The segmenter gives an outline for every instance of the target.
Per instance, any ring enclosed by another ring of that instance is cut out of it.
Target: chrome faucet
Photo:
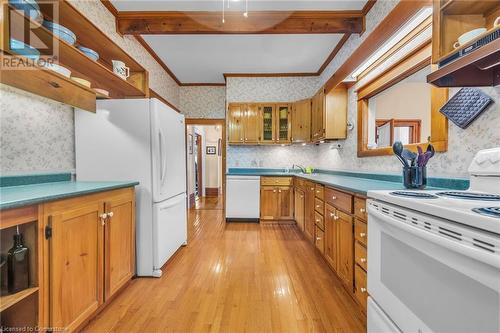
[[[296,168],[296,167],[299,168],[302,173],[306,173],[306,171],[304,167],[299,165],[293,164],[292,169],[292,170]]]

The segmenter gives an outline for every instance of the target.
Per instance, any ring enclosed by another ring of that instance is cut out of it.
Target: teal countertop
[[[294,170],[294,172],[286,172],[282,169],[243,168],[230,168],[226,174],[227,175],[285,176],[295,176],[326,185],[351,192],[361,194],[366,196],[368,191],[377,190],[404,190],[405,188],[402,183],[401,176],[392,174],[368,173],[363,173],[329,170],[319,170],[312,174],[304,174]],[[451,189],[462,190],[467,189],[469,185],[469,181],[465,179],[445,178],[428,178],[428,190],[445,189]]]
[[[23,175],[18,183],[23,185],[5,186],[0,187],[0,210],[19,207],[72,197],[116,189],[135,186],[139,184],[137,181],[105,182],[75,181],[53,181],[37,183],[30,183],[24,186]],[[8,185],[14,184],[9,180]],[[61,179],[67,179],[66,176]]]

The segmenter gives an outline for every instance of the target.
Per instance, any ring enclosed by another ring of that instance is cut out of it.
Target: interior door
[[[306,99],[294,103],[292,110],[292,117],[291,142],[306,142],[310,141],[311,131],[311,99]]]
[[[103,302],[103,258],[104,254],[103,243],[104,226],[100,217],[104,212],[104,203],[97,201],[75,205],[48,217],[48,222],[52,229],[52,237],[49,244],[49,267],[50,273],[49,286],[49,314],[51,327],[63,327],[71,332],[84,322]]]
[[[260,140],[260,126],[259,108],[257,104],[247,104],[244,114],[244,137],[245,143],[252,144],[257,144]]]
[[[183,193],[175,197],[154,205],[153,234],[153,256],[154,276],[161,276],[161,268],[166,262],[177,250],[181,246],[187,242],[187,209],[186,194]]]
[[[151,114],[153,126],[152,140],[153,142],[153,157],[155,168],[153,168],[153,196],[154,202],[160,202],[177,195],[186,192],[186,158],[185,127],[184,116],[159,101],[155,99],[151,99]]]
[[[135,227],[134,218],[135,214],[134,203],[134,193],[131,189],[130,191],[110,198],[105,202],[105,211],[108,215],[105,224],[105,266],[105,302],[123,286],[128,282],[135,272]]]
[[[235,144],[239,144],[243,143],[244,136],[243,129],[243,123],[244,115],[243,117],[244,110],[242,104],[230,104],[228,110],[228,118],[229,122],[228,131],[228,137],[229,143]]]

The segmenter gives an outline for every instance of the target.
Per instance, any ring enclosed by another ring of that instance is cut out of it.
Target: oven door
[[[368,205],[368,291],[370,295],[398,327],[404,332],[500,332],[500,236],[469,228],[395,206],[369,200]]]

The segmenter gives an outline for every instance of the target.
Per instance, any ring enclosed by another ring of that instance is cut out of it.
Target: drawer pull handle
[[[360,258],[360,260],[363,264],[364,263],[368,260],[365,258]]]
[[[363,238],[366,237],[366,233],[362,232],[359,234],[361,238],[362,236]]]
[[[366,293],[367,289],[363,287],[361,287],[360,290],[362,293]]]
[[[336,196],[332,196],[332,200],[336,200],[338,198]]]
[[[359,209],[360,213],[365,213],[366,211],[366,209],[365,208],[361,208]]]

